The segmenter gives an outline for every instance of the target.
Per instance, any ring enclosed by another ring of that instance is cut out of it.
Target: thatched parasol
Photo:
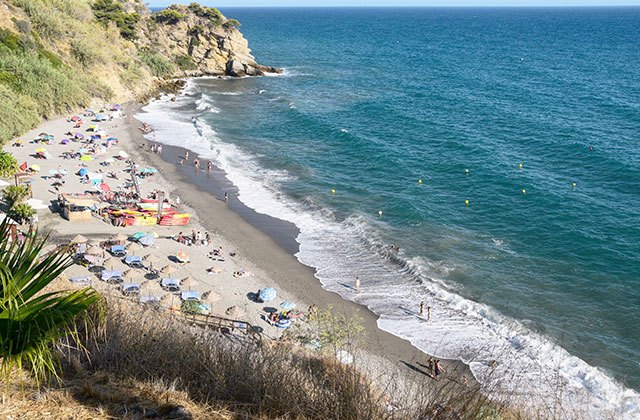
[[[139,251],[143,248],[142,245],[139,244],[135,242],[128,244],[127,249],[128,251],[132,253],[132,255],[135,255],[135,252]]]
[[[141,287],[141,291],[148,295],[153,295],[155,296],[160,295],[165,292],[164,291],[158,281],[146,280],[142,283]]]
[[[184,287],[194,287],[198,285],[199,284],[198,281],[197,281],[190,276],[187,276],[180,281],[180,285]]]
[[[72,239],[71,239],[70,243],[75,244],[86,243],[88,240],[88,238],[82,235],[77,235]]]
[[[98,246],[94,246],[96,245],[92,246],[85,252],[85,254],[97,256],[103,254],[104,250]]]
[[[118,233],[118,234],[111,237],[110,239],[113,241],[119,242],[123,242],[127,240],[128,238],[128,236],[122,233]]]
[[[144,278],[141,272],[134,269],[129,269],[123,273],[123,279],[129,282],[135,283],[140,281]]]
[[[170,275],[176,273],[178,270],[175,266],[171,265],[166,265],[166,266],[162,268],[161,273],[163,275]]]
[[[221,295],[214,291],[208,290],[210,291],[205,291],[201,296],[203,301],[210,303],[218,301],[221,299]]]
[[[225,311],[226,315],[232,318],[238,318],[243,316],[246,314],[246,310],[240,307],[236,306],[231,306],[233,307],[230,307]]]

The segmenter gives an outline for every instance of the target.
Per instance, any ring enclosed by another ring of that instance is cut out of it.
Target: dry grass
[[[440,381],[436,387],[433,380],[411,380],[398,371],[378,373],[376,378],[333,359],[313,354],[301,347],[288,343],[264,341],[261,345],[240,336],[190,326],[167,313],[107,295],[108,314],[103,322],[84,329],[83,342],[86,352],[68,342],[59,344],[63,369],[62,382],[39,392],[28,379],[24,381],[24,391],[20,391],[19,380],[10,386],[7,403],[0,406],[0,416],[15,418],[143,418],[149,414],[163,419],[182,413],[192,418],[325,419],[367,419],[520,418],[504,408],[490,403],[475,389],[465,389],[453,381]]]

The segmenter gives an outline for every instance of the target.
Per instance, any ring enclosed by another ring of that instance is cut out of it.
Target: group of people
[[[204,235],[199,231],[192,230],[191,235],[185,235],[180,231],[178,235],[175,240],[182,244],[191,245],[202,245],[207,246],[211,243],[211,238],[209,232],[205,232]]]

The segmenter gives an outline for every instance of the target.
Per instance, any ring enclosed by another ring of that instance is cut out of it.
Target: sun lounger
[[[70,282],[75,284],[84,285],[91,285],[91,281],[89,276],[87,275],[85,276],[78,276],[70,278]]]
[[[145,268],[141,258],[140,256],[126,256],[123,260],[124,263],[129,266],[135,268]]]
[[[167,278],[163,278],[160,283],[163,289],[164,289],[170,292],[176,292],[180,291],[180,284],[179,280],[175,279]]]
[[[121,272],[118,270],[103,270],[101,274],[101,280],[109,283],[116,284],[120,283],[123,281],[121,277]]]
[[[183,291],[182,290],[181,295],[182,300],[186,301],[191,300],[199,301],[200,299],[200,292],[196,291]]]
[[[125,246],[126,245],[112,245],[110,249],[111,254],[116,257],[125,257],[127,252]]]
[[[122,293],[127,296],[136,295],[140,293],[140,284],[136,283],[123,283],[121,287]]]

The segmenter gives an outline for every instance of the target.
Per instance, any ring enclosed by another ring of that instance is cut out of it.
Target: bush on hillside
[[[0,176],[5,177],[12,176],[18,169],[18,164],[15,158],[11,153],[0,151]],[[5,197],[7,197],[7,191],[13,187],[8,187],[5,190]],[[16,200],[12,200],[11,204]],[[1,102],[1,96],[0,99]],[[11,194],[11,192],[8,193]]]
[[[114,0],[97,0],[92,6],[93,13],[98,21],[102,22],[105,26],[112,22],[117,26],[122,37],[129,40],[133,40],[137,39],[136,30],[137,25],[140,20],[140,15],[134,12],[132,13],[127,13],[122,5]]]
[[[181,70],[191,70],[197,68],[197,67],[191,56],[187,55],[181,55],[177,57],[176,56],[175,61],[176,63]]]
[[[230,29],[238,29],[241,25],[239,21],[235,19],[228,19],[223,25],[225,28]]]
[[[188,7],[189,10],[193,12],[196,16],[204,18],[209,20],[212,24],[216,25],[220,25],[223,19],[223,15],[218,9],[209,7],[204,7],[197,3],[191,3]]]
[[[159,77],[165,77],[171,75],[174,71],[174,66],[171,61],[164,56],[156,52],[148,50],[142,50],[139,55],[142,62],[148,66],[154,76]]]
[[[11,73],[0,71],[0,144],[3,144],[20,135],[32,128],[40,121],[40,117],[35,100],[25,95],[15,92],[4,84],[2,75]],[[0,176],[7,176],[0,171]],[[16,79],[12,74],[14,81]]]
[[[174,9],[169,8],[162,11],[158,12],[153,15],[154,20],[159,23],[176,24],[181,20],[185,18],[185,15]]]

